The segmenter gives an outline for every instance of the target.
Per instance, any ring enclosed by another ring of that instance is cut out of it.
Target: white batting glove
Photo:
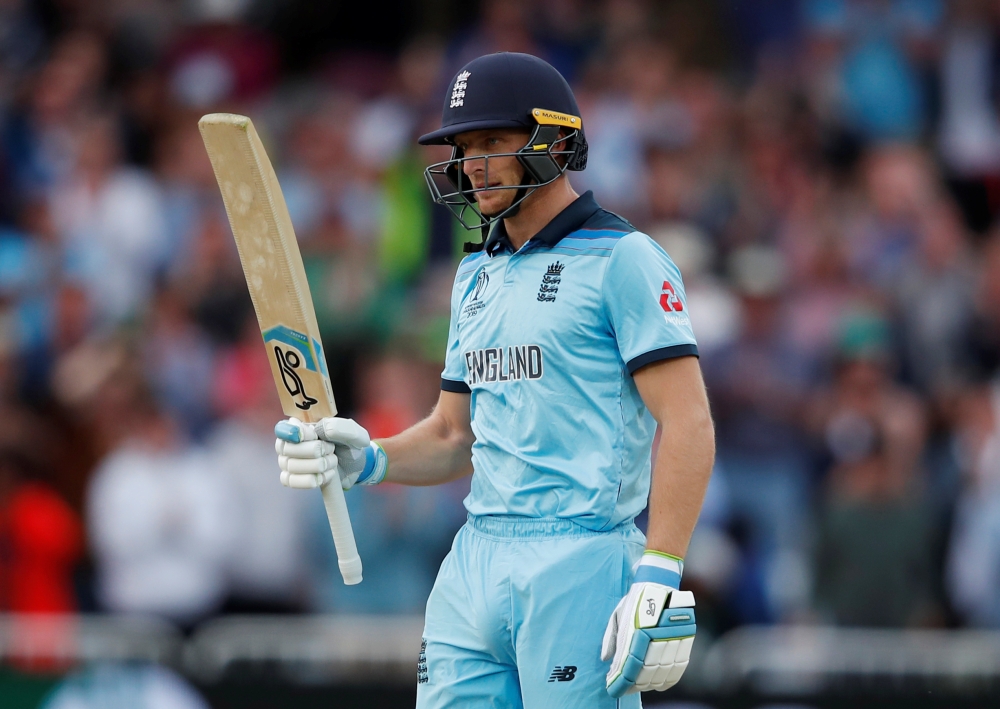
[[[619,603],[610,619],[603,639],[601,660],[612,660],[606,683],[608,693],[615,698],[635,692],[668,689],[678,682],[687,666],[696,630],[693,592],[678,590],[684,561],[674,557],[654,551],[646,551],[641,559],[629,592]]]
[[[305,489],[325,486],[339,474],[341,486],[345,491],[357,484],[373,485],[383,481],[387,470],[387,459],[381,446],[371,440],[367,431],[351,419],[328,417],[314,424],[306,423],[294,418],[279,422],[275,427],[275,449],[278,455],[281,483],[287,487]]]

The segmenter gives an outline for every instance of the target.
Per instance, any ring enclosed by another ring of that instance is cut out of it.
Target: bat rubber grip
[[[357,549],[354,535],[347,508],[343,490],[340,485],[339,476],[335,476],[333,481],[321,488],[329,522],[333,536],[337,554],[339,567],[346,585],[354,585],[362,582],[362,564]]]

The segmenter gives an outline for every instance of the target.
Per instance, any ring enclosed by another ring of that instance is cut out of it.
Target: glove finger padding
[[[279,456],[279,467],[284,470],[292,474],[319,474],[324,473],[329,470],[335,470],[337,466],[337,457],[332,455],[331,456],[318,458],[291,458],[284,456]]]
[[[280,481],[286,487],[298,489],[311,489],[325,485],[337,474],[338,464],[333,445],[322,441],[315,440],[297,444],[283,442],[282,453],[278,457],[278,463],[281,470]],[[309,456],[307,457],[291,457],[285,454],[290,452],[298,456]],[[326,451],[326,455],[319,455]]]
[[[625,694],[646,691],[663,691],[675,685],[681,678],[689,662],[694,636],[684,638],[651,641],[641,669],[633,687],[628,690]]]
[[[280,476],[281,482],[284,486],[295,489],[311,489],[326,485],[333,477],[335,470],[332,470],[325,473],[313,474],[309,473],[299,474],[282,471]]]
[[[616,698],[634,692],[666,689],[677,683],[687,666],[696,631],[693,594],[675,590],[657,583],[635,583],[617,611],[618,621],[614,658],[607,679],[607,687],[610,695]]]
[[[286,470],[282,470],[280,474],[280,481],[283,486],[295,489],[313,489],[322,485],[327,481],[327,474],[302,474],[290,473]]]
[[[313,440],[300,443],[292,443],[284,442],[283,449],[278,454],[291,458],[306,459],[315,459],[333,455],[336,451],[336,445],[322,440]]]

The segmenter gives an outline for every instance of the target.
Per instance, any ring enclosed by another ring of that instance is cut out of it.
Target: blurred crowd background
[[[718,431],[718,465],[688,557],[685,583],[698,593],[700,632],[711,636],[746,623],[817,623],[897,627],[1000,627],[1000,230],[1000,3],[990,0],[548,0],[317,3],[304,0],[0,0],[0,611],[151,612],[188,629],[222,612],[421,612],[439,563],[463,519],[468,480],[429,490],[386,485],[347,494],[367,580],[349,589],[340,580],[320,497],[279,486],[271,429],[281,413],[219,193],[196,127],[201,114],[222,110],[252,115],[278,172],[305,258],[340,409],[380,437],[394,434],[425,416],[436,401],[447,330],[449,292],[463,241],[477,239],[429,200],[421,169],[448,154],[414,145],[416,135],[437,126],[447,86],[460,65],[481,54],[506,49],[537,54],[561,69],[577,93],[590,146],[589,168],[570,179],[662,244],[682,269]]]

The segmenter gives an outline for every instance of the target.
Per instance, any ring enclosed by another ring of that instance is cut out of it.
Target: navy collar
[[[555,245],[564,237],[577,230],[601,208],[594,198],[592,191],[586,191],[558,214],[554,218],[526,243],[526,247],[532,243],[545,245],[550,247]],[[485,251],[492,257],[502,246],[513,252],[513,246],[507,234],[504,221],[500,220],[493,229],[485,244]]]

